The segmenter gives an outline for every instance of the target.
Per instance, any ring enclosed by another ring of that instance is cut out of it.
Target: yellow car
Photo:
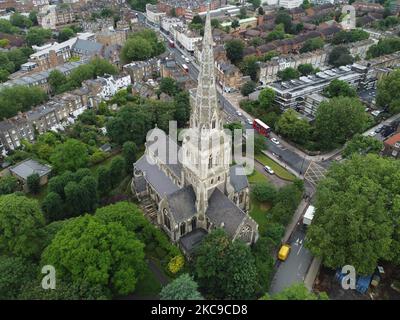
[[[285,261],[287,258],[290,252],[291,246],[287,244],[283,244],[285,245],[282,245],[278,253],[278,259],[282,261]]]

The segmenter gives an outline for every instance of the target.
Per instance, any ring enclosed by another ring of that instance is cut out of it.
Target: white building
[[[146,17],[148,21],[154,24],[159,25],[160,25],[161,18],[166,16],[166,13],[164,12],[159,12],[156,5],[148,4],[146,6]]]
[[[172,28],[181,27],[185,26],[184,25],[184,23],[181,19],[172,17],[163,17],[162,16],[160,25],[161,29],[162,29],[169,33],[172,33]]]
[[[131,83],[131,79],[129,75],[118,78],[114,78],[112,75],[106,75],[102,77],[98,77],[97,80],[101,83],[102,87],[102,89],[100,93],[101,98],[105,99],[106,100],[115,95],[119,90],[126,89]]]
[[[56,29],[57,19],[56,9],[56,5],[46,5],[42,7],[41,8],[37,16],[38,19],[38,23],[42,28],[47,29],[52,29],[52,30]]]
[[[303,0],[279,0],[279,7],[282,7],[286,9],[291,9],[295,8],[300,7],[303,2]]]
[[[179,27],[174,27],[176,28],[172,28],[172,32],[174,40],[180,45],[188,51],[190,52],[194,52],[196,43],[202,40],[202,37],[195,33],[185,28]]]

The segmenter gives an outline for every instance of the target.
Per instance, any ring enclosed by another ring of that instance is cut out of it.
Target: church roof
[[[238,192],[248,187],[248,180],[246,175],[245,174],[243,166],[239,165],[235,165],[230,168],[230,182],[236,192]]]
[[[198,228],[194,230],[181,237],[179,241],[182,248],[185,252],[191,254],[201,242],[203,239],[207,234],[207,233],[204,229]]]
[[[187,220],[191,218],[196,214],[196,210],[195,205],[196,197],[192,186],[187,186],[167,196],[167,199],[169,204],[170,212],[174,219],[176,223],[179,223]]]
[[[167,195],[175,192],[180,189],[172,181],[157,165],[149,163],[145,154],[134,164],[135,170],[140,170],[145,174],[145,178],[150,185],[155,189],[158,194],[162,195],[166,194]]]
[[[166,154],[165,165],[179,178],[181,177],[181,173],[183,168],[182,164],[179,160],[178,156],[181,148],[174,140],[170,139],[166,139]],[[174,155],[171,150],[171,155],[175,158],[171,159],[170,158],[170,146],[174,146],[173,147],[176,152]],[[158,155],[158,150],[155,150],[154,155],[156,158],[157,156],[163,163],[165,159],[160,159]],[[147,142],[148,146],[151,146],[153,142],[149,141]]]
[[[239,226],[246,217],[246,214],[229,199],[223,192],[216,188],[209,199],[208,209],[207,207],[206,215],[210,220],[216,227],[222,227],[223,223],[223,228],[230,236],[234,236]]]

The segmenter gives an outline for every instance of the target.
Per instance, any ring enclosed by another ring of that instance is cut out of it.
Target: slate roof
[[[78,39],[73,46],[73,50],[77,52],[79,52],[90,55],[99,54],[101,51],[103,46],[100,43],[88,40]]]
[[[208,233],[204,230],[200,228],[196,228],[196,229],[186,234],[182,237],[181,237],[179,241],[182,248],[185,252],[191,254],[196,248],[207,234]]]
[[[248,180],[246,175],[245,174],[243,166],[239,165],[235,165],[230,168],[230,182],[236,192],[238,192],[248,187]]]
[[[50,173],[51,171],[51,167],[47,165],[43,165],[34,160],[30,159],[24,161],[17,164],[11,168],[10,167],[10,171],[22,178],[22,179],[27,180],[28,177],[33,174],[38,174],[40,178],[41,177],[46,175]]]
[[[196,211],[195,205],[196,197],[192,186],[187,186],[167,196],[167,200],[170,208],[170,212],[174,219],[176,223],[179,223],[187,220],[191,218],[195,215]]]
[[[158,194],[162,195],[166,194],[167,195],[171,194],[175,192],[179,189],[172,181],[157,165],[149,163],[145,154],[134,164],[135,169],[141,171],[145,174],[145,178],[150,185],[155,189]]]
[[[220,227],[223,222],[223,228],[230,236],[234,236],[239,226],[246,217],[246,214],[231,201],[227,197],[223,192],[216,188],[213,192],[209,199],[208,209],[207,207],[206,215],[210,220],[216,227]]]

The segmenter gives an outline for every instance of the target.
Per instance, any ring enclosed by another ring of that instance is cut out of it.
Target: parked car
[[[376,136],[377,133],[374,131],[372,131],[368,133],[368,136],[372,137]]]
[[[380,133],[383,129],[383,125],[380,125],[376,128],[375,133]]]
[[[273,175],[274,173],[274,171],[268,166],[264,166],[264,170],[268,172],[269,174]]]
[[[246,120],[247,124],[252,125],[253,123],[253,121],[251,119],[247,118]]]
[[[278,259],[282,261],[285,261],[289,255],[291,248],[291,246],[287,244],[283,244],[285,245],[282,245],[278,253]]]
[[[238,116],[242,116],[242,113],[240,111],[236,111],[236,115]]]
[[[274,144],[279,145],[280,143],[276,138],[272,138],[271,140]]]

